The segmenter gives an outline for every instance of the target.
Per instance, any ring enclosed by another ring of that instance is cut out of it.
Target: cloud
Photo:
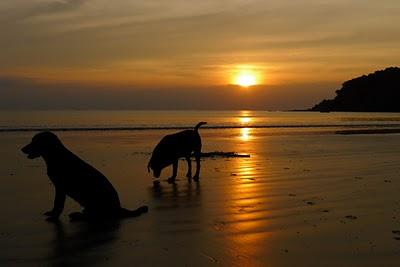
[[[213,10],[214,6],[210,4],[199,11],[183,11],[178,8],[165,9],[165,15],[159,10],[162,5],[129,7],[124,1],[120,1],[109,11],[103,10],[93,11],[90,6],[82,6],[67,16],[56,12],[52,13],[54,20],[34,21],[17,24],[13,30],[6,31],[1,41],[2,45],[0,68],[17,68],[22,66],[55,68],[104,67],[121,61],[142,62],[155,62],[152,67],[153,71],[157,71],[157,61],[169,61],[173,64],[183,61],[198,63],[203,65],[193,65],[193,69],[212,64],[236,64],[242,61],[274,63],[274,65],[283,65],[289,62],[300,64],[303,58],[319,63],[336,58],[335,66],[358,60],[362,56],[364,61],[376,62],[380,60],[372,57],[382,53],[381,60],[387,59],[398,51],[399,35],[395,34],[398,30],[397,18],[390,12],[386,13],[384,22],[378,22],[386,8],[378,8],[374,13],[355,11],[355,5],[344,6],[339,4],[320,7],[301,6],[297,1],[291,5],[270,7],[266,4],[256,3],[241,11],[236,5],[225,11],[221,7]],[[371,49],[378,52],[372,54]],[[327,10],[333,14],[327,15]]]

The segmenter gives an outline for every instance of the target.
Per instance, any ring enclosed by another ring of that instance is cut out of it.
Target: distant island
[[[377,71],[373,73],[352,79],[343,83],[342,88],[336,91],[336,96],[334,99],[324,100],[310,109],[312,111],[328,112],[333,111],[369,112],[400,112],[400,68],[396,67],[390,67],[383,70]]]

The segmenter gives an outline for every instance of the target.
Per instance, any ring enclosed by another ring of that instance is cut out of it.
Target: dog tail
[[[203,125],[208,123],[203,121],[201,122],[200,122],[196,125],[194,129],[196,130],[194,131],[198,131],[198,129]]]
[[[136,217],[148,212],[148,206],[142,206],[135,210],[130,210],[123,208],[120,209],[120,215],[122,218],[135,217]]]

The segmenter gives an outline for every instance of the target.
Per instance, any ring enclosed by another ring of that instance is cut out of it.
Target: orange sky
[[[400,2],[396,0],[368,1],[320,0],[294,0],[290,1],[266,0],[259,1],[247,0],[162,1],[102,0],[1,0],[0,5],[0,29],[2,33],[0,40],[0,91],[7,86],[7,92],[12,92],[11,87],[23,82],[24,86],[38,91],[38,83],[50,84],[56,90],[67,90],[69,84],[81,89],[107,86],[112,97],[114,90],[144,90],[181,88],[211,92],[232,83],[238,70],[245,68],[255,74],[260,85],[256,91],[260,96],[269,94],[259,90],[272,90],[278,102],[282,103],[292,93],[299,96],[298,102],[280,106],[283,108],[301,108],[312,104],[318,98],[332,95],[342,82],[353,77],[398,64],[400,56]],[[266,108],[280,108],[266,99]],[[230,105],[237,101],[228,97],[224,101],[231,101]]]

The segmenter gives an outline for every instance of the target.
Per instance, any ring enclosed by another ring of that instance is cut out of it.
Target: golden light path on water
[[[240,139],[243,141],[249,141],[251,137],[251,129],[249,128],[241,128],[240,131]]]
[[[248,111],[241,111],[239,119],[239,121],[242,126],[247,126],[250,122],[251,124],[252,120],[251,113]],[[249,141],[251,137],[251,129],[247,127],[242,127],[244,128],[240,128],[240,139],[243,141]]]
[[[236,251],[237,255],[242,255],[239,261],[247,266],[252,266],[256,263],[253,258],[261,253],[259,244],[260,240],[265,239],[265,233],[259,230],[266,227],[265,214],[259,211],[261,202],[264,197],[260,195],[260,182],[261,178],[258,172],[259,159],[254,152],[257,151],[252,133],[253,129],[246,127],[249,124],[253,121],[250,111],[242,111],[237,121],[245,127],[238,129],[238,150],[242,153],[251,154],[250,158],[239,158],[235,159],[234,171],[236,175],[231,189],[232,202],[230,203],[231,215],[229,219],[233,223],[232,227],[233,233],[228,238]],[[261,192],[264,196],[268,192]],[[264,185],[262,190],[265,191]]]

